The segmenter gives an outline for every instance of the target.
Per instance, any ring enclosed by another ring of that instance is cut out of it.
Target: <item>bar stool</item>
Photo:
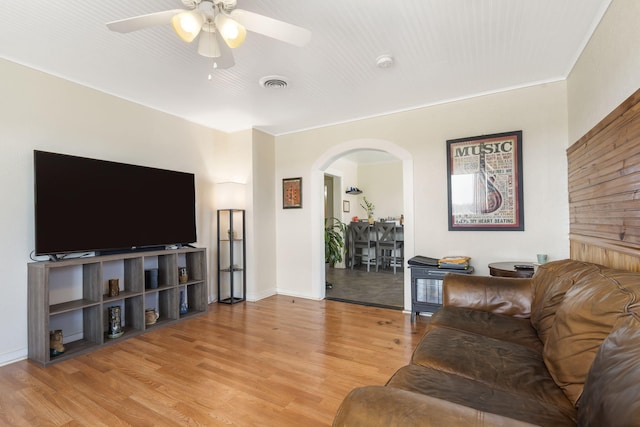
[[[368,273],[370,270],[370,250],[375,247],[375,241],[371,241],[370,226],[367,222],[351,222],[349,227],[350,231],[350,235],[351,255],[350,259],[351,269],[353,269],[357,258],[359,259],[361,264],[366,259]]]
[[[398,227],[395,222],[374,222],[374,230],[376,238],[376,272],[381,264],[384,268],[385,263],[393,264],[393,272],[395,275],[398,262],[403,263],[404,256],[403,245],[403,240],[399,239],[399,232]]]

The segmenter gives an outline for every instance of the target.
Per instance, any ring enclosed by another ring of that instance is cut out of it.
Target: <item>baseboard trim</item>
[[[27,348],[19,350],[12,352],[5,353],[0,356],[0,367],[3,366],[27,359],[28,355]]]
[[[329,297],[325,297],[326,300],[341,302],[372,307],[388,309],[404,311],[404,307],[394,306],[382,304],[372,303],[367,302],[350,300],[341,298]]]

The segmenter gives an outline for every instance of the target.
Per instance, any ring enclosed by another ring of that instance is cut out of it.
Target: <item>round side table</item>
[[[535,271],[533,263],[529,262],[498,262],[494,263],[491,263],[488,265],[491,276],[504,277],[529,278],[533,276]],[[516,269],[515,267],[516,265],[531,266],[531,269]]]

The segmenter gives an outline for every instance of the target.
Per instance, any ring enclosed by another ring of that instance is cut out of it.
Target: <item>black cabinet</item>
[[[217,211],[218,258],[218,303],[233,304],[244,301],[246,296],[246,252],[245,229],[245,211],[236,209],[223,209]]]
[[[410,265],[411,275],[411,294],[412,298],[411,321],[414,322],[416,314],[423,312],[433,312],[442,306],[442,284],[444,275],[448,273],[461,274],[472,274],[474,269],[470,267],[464,270],[446,269],[439,268],[436,266]]]

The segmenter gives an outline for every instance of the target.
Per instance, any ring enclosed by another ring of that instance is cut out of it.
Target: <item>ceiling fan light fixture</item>
[[[202,27],[202,31],[200,35],[198,46],[198,53],[202,56],[210,58],[217,58],[221,56],[221,52],[220,47],[216,38],[214,25],[211,23],[207,23]]]
[[[237,48],[243,43],[246,37],[246,28],[234,20],[221,13],[215,16],[215,24],[226,43],[231,48]]]
[[[202,15],[199,11],[184,11],[173,16],[171,20],[172,26],[177,35],[184,41],[190,43],[198,36],[204,23],[204,19]]]
[[[237,0],[221,0],[221,7],[224,11],[229,12],[235,9],[237,5]]]

